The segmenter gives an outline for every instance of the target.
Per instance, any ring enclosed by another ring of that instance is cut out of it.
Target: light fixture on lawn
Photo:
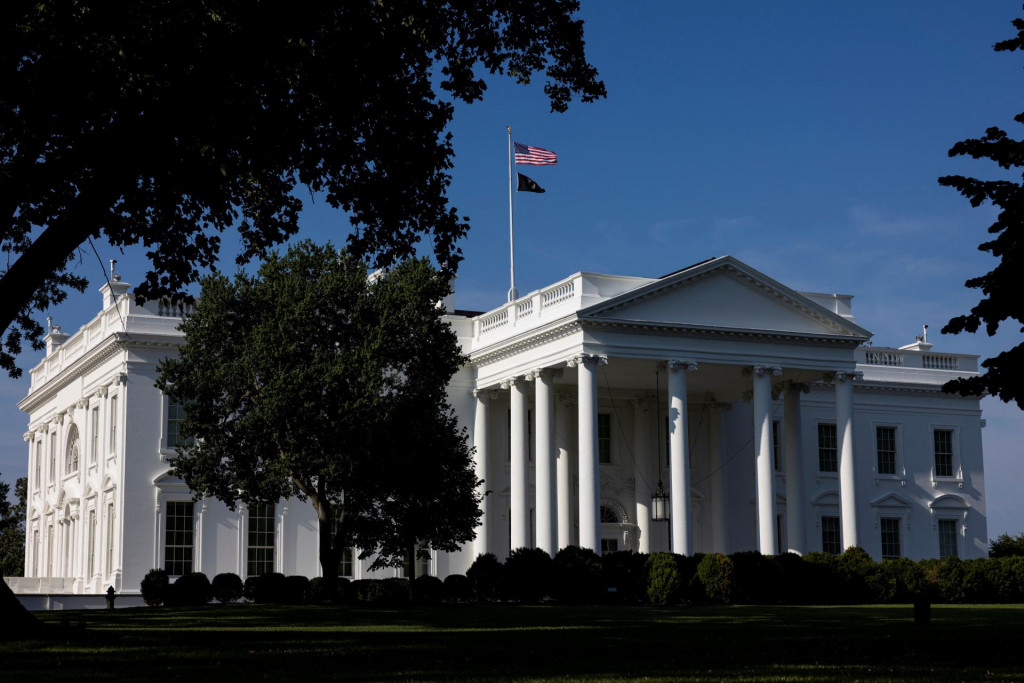
[[[664,489],[661,481],[659,480],[657,487],[652,497],[652,517],[653,521],[667,521],[669,518],[669,497]]]

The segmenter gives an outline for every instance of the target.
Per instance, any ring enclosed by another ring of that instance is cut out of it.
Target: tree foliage
[[[446,279],[423,260],[405,260],[383,275],[368,279],[367,265],[350,254],[306,241],[292,247],[284,257],[272,254],[254,277],[241,272],[232,279],[217,274],[206,278],[194,313],[181,323],[186,340],[177,357],[161,363],[157,385],[183,405],[186,415],[181,427],[184,439],[171,461],[171,473],[181,477],[197,495],[213,496],[233,507],[240,499],[249,505],[294,496],[311,501],[320,521],[320,560],[327,580],[336,578],[341,549],[353,546],[381,554],[378,563],[399,565],[412,547],[451,550],[471,538],[481,512],[466,431],[459,430],[446,397],[446,384],[464,360],[456,338],[437,303],[450,291]]]
[[[989,557],[993,558],[1014,557],[1019,556],[1024,557],[1024,533],[1017,534],[1013,536],[1004,533],[989,542]]]
[[[1007,180],[982,180],[956,175],[939,178],[940,185],[955,188],[968,199],[974,208],[988,202],[1000,209],[996,220],[987,230],[994,238],[979,245],[980,250],[989,252],[1000,261],[989,273],[966,281],[966,287],[980,289],[984,297],[968,313],[951,319],[943,329],[943,333],[975,332],[983,326],[989,335],[994,335],[1002,323],[1010,319],[1024,324],[1024,311],[1020,304],[1020,292],[1024,282],[1024,184]],[[966,395],[975,395],[986,391],[1007,402],[1014,401],[1024,410],[1024,387],[1020,379],[1024,374],[1024,342],[981,363],[985,371],[977,377],[962,378],[946,383],[945,390]],[[989,159],[1008,172],[1024,168],[1024,140],[1015,140],[999,127],[989,127],[983,137],[958,142],[949,151],[949,156],[969,156],[975,159]],[[996,51],[1014,51],[1024,48],[1024,19],[1019,18],[1012,21],[1018,35],[993,46]],[[1024,112],[1013,118],[1017,123],[1024,124]]]
[[[27,484],[27,477],[21,477],[15,481],[15,496],[18,502],[13,506],[7,498],[11,487],[8,483],[0,481],[0,576],[22,576],[24,571],[25,551],[25,527]]]
[[[86,280],[68,270],[76,251],[88,238],[103,236],[114,246],[142,243],[153,267],[135,293],[145,299],[177,293],[217,261],[221,233],[235,226],[242,239],[241,262],[260,255],[297,231],[302,202],[296,189],[322,194],[329,206],[344,210],[357,229],[348,239],[353,254],[371,256],[383,267],[410,255],[421,236],[429,237],[438,263],[453,270],[461,258],[456,243],[469,226],[445,200],[454,158],[448,128],[455,101],[472,102],[483,97],[486,75],[509,75],[521,84],[542,73],[552,110],[564,111],[571,100],[593,101],[606,93],[586,57],[577,0],[440,0],[436,2],[349,0],[303,6],[278,1],[192,0],[185,2],[87,1],[44,3],[10,0],[0,4],[0,210],[0,247],[9,259],[0,269],[0,329],[7,331],[0,353],[0,366],[17,377],[14,359],[25,339],[40,349],[42,330],[31,314],[63,300],[69,288],[83,290]]]

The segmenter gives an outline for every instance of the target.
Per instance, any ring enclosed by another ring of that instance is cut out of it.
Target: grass
[[[911,606],[798,607],[790,606],[568,608],[564,607],[483,607],[384,609],[231,605],[184,609],[151,608],[38,613],[40,618],[54,627],[49,638],[0,644],[0,681],[117,680],[164,681],[316,681],[346,679],[370,681],[415,680],[711,681],[807,681],[1024,680],[1024,654],[1019,649],[1024,628],[1024,606],[933,606],[931,626],[914,626]]]

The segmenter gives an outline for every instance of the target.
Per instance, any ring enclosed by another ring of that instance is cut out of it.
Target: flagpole
[[[510,243],[510,279],[511,285],[508,295],[508,302],[514,301],[518,298],[518,294],[515,284],[514,253],[513,199],[512,189],[513,171],[512,140],[510,126],[506,126],[508,134],[508,168],[509,178],[508,182],[509,192],[509,221]]]

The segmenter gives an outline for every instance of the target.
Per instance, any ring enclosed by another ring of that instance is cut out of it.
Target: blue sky
[[[992,51],[991,45],[1014,34],[1010,21],[1022,14],[1019,0],[814,3],[784,2],[583,2],[589,56],[608,86],[608,99],[593,105],[574,105],[566,115],[549,114],[540,82],[524,87],[493,79],[484,102],[459,107],[452,128],[456,155],[450,199],[472,221],[456,291],[457,307],[484,310],[504,302],[508,286],[507,124],[515,140],[557,151],[559,165],[524,170],[548,192],[517,197],[517,287],[523,294],[580,270],[647,276],[659,276],[708,257],[731,254],[795,289],[853,294],[857,323],[874,332],[876,347],[909,344],[925,323],[937,350],[992,355],[1020,339],[1013,325],[992,339],[982,335],[941,336],[938,331],[950,317],[967,311],[979,297],[962,283],[989,270],[995,262],[977,249],[996,213],[989,207],[974,209],[954,191],[937,185],[938,176],[955,173],[994,178],[1000,172],[989,162],[948,158],[948,147],[995,124],[1021,137],[1012,117],[1024,109],[1024,56]],[[1024,531],[1024,469],[1020,445],[1024,416],[1015,406],[984,400],[989,536]],[[5,378],[0,383],[0,471],[7,482],[26,473],[25,418],[15,407],[29,383]],[[91,251],[84,251],[78,270],[91,279],[90,290],[50,313],[68,331],[74,331],[97,311],[102,273]],[[305,212],[302,236],[342,242],[348,220],[318,204]],[[146,266],[140,249],[122,255],[98,243],[102,258],[118,257],[125,280],[138,283]],[[32,352],[21,357],[26,370],[40,359]]]

